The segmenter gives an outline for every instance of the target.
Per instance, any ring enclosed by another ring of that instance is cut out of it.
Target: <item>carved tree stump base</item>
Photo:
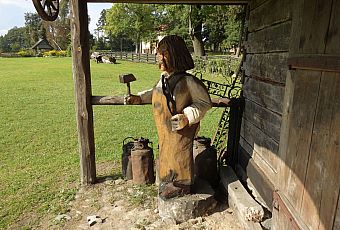
[[[196,179],[194,187],[195,194],[186,195],[182,197],[177,197],[166,200],[162,200],[161,198],[158,198],[158,206],[159,214],[162,219],[167,219],[169,218],[174,220],[178,224],[186,221],[190,219],[196,218],[204,215],[215,208],[218,202],[214,198],[214,192],[208,183],[201,180],[197,181]]]

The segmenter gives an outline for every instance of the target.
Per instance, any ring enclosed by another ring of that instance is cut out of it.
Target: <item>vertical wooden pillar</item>
[[[82,0],[71,0],[72,18],[71,23],[73,55],[73,75],[75,91],[76,105],[76,112],[78,135],[80,158],[80,164],[81,184],[90,184],[95,183],[96,177],[95,152],[93,122],[93,110],[91,102],[92,93],[91,90],[90,64],[89,49],[89,40],[87,2]]]

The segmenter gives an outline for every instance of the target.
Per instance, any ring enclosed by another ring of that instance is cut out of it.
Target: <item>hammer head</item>
[[[123,74],[119,75],[120,84],[121,83],[128,83],[132,82],[136,80],[135,76],[132,74]]]

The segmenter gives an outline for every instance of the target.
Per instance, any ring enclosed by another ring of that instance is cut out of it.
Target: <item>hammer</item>
[[[126,83],[127,85],[127,95],[131,95],[130,84],[130,82],[132,82],[136,80],[135,76],[132,74],[121,74],[120,76],[119,74],[120,83]]]

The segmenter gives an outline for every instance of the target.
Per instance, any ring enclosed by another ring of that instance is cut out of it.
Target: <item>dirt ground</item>
[[[157,207],[157,188],[155,185],[147,186],[139,186],[135,185],[130,181],[123,180],[119,175],[101,177],[97,184],[80,188],[76,195],[75,199],[70,203],[70,207],[68,212],[57,216],[45,222],[41,225],[41,229],[94,229],[145,229],[147,230],[160,229],[225,229],[236,230],[243,229],[238,222],[236,217],[232,210],[227,206],[226,202],[220,202],[212,213],[206,215],[195,219],[191,219],[186,222],[177,225],[173,219],[160,219]],[[107,166],[100,165],[102,168]],[[88,218],[92,218],[89,222]]]

